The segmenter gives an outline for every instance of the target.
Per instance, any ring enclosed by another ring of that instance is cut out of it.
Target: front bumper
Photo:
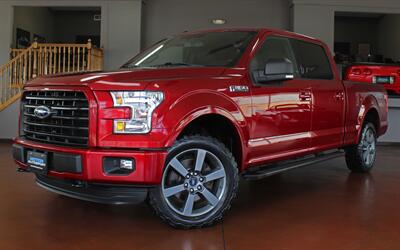
[[[96,183],[90,183],[79,181],[59,179],[41,175],[37,175],[36,181],[38,185],[50,191],[66,196],[92,202],[107,204],[135,204],[143,202],[146,199],[148,191],[151,187],[119,185],[108,185]]]
[[[90,183],[124,184],[133,185],[157,185],[161,183],[162,172],[167,153],[167,149],[144,149],[140,150],[122,149],[109,149],[93,148],[83,149],[62,147],[34,142],[29,141],[22,138],[17,138],[13,146],[13,153],[15,161],[22,169],[29,170],[29,166],[27,163],[27,151],[35,151],[48,154],[49,158],[47,176],[55,178],[82,181]],[[132,173],[125,175],[111,175],[104,172],[103,167],[104,157],[110,157],[131,158],[135,160],[135,169]]]

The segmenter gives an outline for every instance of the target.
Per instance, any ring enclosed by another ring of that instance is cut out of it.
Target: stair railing
[[[103,68],[103,50],[93,47],[90,39],[87,44],[41,44],[35,41],[28,49],[13,49],[10,54],[11,60],[4,65],[0,66],[0,111],[15,101],[20,97],[23,85],[28,81],[36,77],[55,74],[101,71]]]

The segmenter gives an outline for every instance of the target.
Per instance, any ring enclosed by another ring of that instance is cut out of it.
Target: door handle
[[[334,96],[335,99],[339,101],[345,100],[344,99],[344,92],[342,91],[338,91],[340,92],[337,92]]]
[[[312,96],[311,97],[311,92],[307,91],[301,91],[299,95],[300,102],[301,101],[310,101]]]

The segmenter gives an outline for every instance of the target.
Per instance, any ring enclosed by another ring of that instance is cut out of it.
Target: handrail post
[[[90,71],[91,69],[92,49],[92,40],[90,39],[88,39],[87,48],[88,48],[87,63],[87,71]]]
[[[37,54],[38,45],[37,38],[35,38],[32,49],[33,49],[33,61],[32,78],[33,78],[37,77],[38,73],[38,69]]]

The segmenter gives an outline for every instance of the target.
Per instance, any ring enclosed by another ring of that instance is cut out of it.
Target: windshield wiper
[[[125,65],[120,68],[130,69],[135,68],[139,68],[139,66],[135,65]]]
[[[166,67],[183,66],[187,66],[192,67],[190,66],[199,67],[204,67],[204,65],[200,65],[184,63],[167,62],[167,63],[156,65],[152,65],[148,67]]]
[[[135,69],[139,68],[144,69],[150,69],[154,67],[152,66],[148,66],[132,65],[124,65],[126,66],[122,66],[121,69]]]
[[[144,66],[138,65],[125,65],[122,67],[121,68],[129,69],[138,68],[151,68],[168,67],[178,67],[180,66],[185,67],[183,66],[192,67],[205,67],[205,65],[200,65],[184,63],[179,63],[167,62],[167,63],[155,65]]]

